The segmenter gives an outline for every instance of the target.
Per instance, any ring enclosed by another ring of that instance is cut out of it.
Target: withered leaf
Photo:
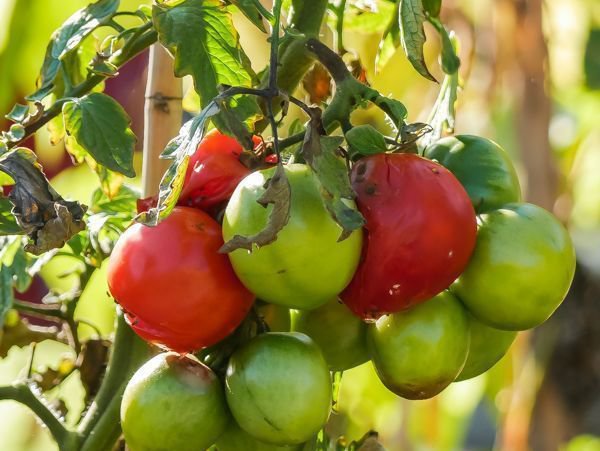
[[[19,225],[32,240],[24,249],[29,252],[38,255],[54,248],[60,248],[74,235],[85,228],[83,217],[87,207],[77,202],[64,200],[50,185],[36,160],[35,154],[27,148],[18,148],[0,156],[0,170],[10,175],[15,180],[15,185],[8,197],[13,205],[12,213],[16,218]]]
[[[273,209],[270,214],[266,227],[258,233],[247,237],[236,235],[222,246],[218,252],[228,253],[238,249],[245,249],[252,251],[254,245],[260,247],[273,242],[277,239],[277,235],[289,221],[291,201],[291,190],[289,182],[285,173],[284,167],[280,161],[273,175],[264,185],[265,191],[257,201],[261,205],[266,208],[269,204],[273,204]]]

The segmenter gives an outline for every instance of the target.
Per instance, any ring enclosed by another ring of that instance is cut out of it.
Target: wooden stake
[[[148,78],[146,87],[142,177],[143,197],[148,197],[158,193],[159,183],[170,162],[158,158],[168,142],[177,135],[182,123],[182,82],[173,75],[173,60],[171,56],[160,44],[156,43],[150,47]]]

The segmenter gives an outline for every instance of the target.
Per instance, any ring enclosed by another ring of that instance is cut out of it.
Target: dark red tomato
[[[184,181],[184,186],[180,196],[178,204],[184,206],[189,206],[202,209],[207,209],[229,199],[235,188],[242,179],[250,173],[249,169],[240,162],[239,158],[243,150],[242,146],[235,138],[225,135],[214,129],[205,136],[199,145],[195,153],[190,159]],[[259,143],[259,137],[254,137],[255,146]]]
[[[126,312],[128,320],[135,331],[146,340],[162,345],[179,352],[188,352],[215,344],[233,331],[241,322],[250,308],[254,297],[237,279],[226,256],[217,252],[223,243],[220,226],[203,211],[177,206],[171,214],[156,227],[151,227],[135,224],[125,231],[118,241],[111,256],[108,269],[108,285],[113,296]]]
[[[379,154],[364,158],[355,164],[352,171],[351,180],[357,195],[357,206],[366,219],[366,231],[361,262],[350,284],[340,296],[355,314],[364,319],[375,319],[385,314],[394,313],[431,298],[445,289],[458,277],[466,266],[476,243],[476,220],[475,213],[467,193],[455,177],[446,169],[438,164],[413,154]]]

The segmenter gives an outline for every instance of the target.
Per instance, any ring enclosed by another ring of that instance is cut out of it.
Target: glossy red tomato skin
[[[357,207],[366,219],[366,231],[361,262],[350,284],[340,296],[355,314],[364,319],[376,319],[385,314],[394,313],[431,298],[445,289],[459,276],[466,266],[475,245],[476,235],[476,216],[468,195],[456,178],[441,165],[413,154],[379,154],[361,159],[353,168],[351,176],[352,185],[357,195]]]
[[[136,332],[145,339],[179,352],[188,352],[215,344],[234,330],[241,322],[250,308],[254,297],[237,279],[226,255],[219,254],[218,250],[223,243],[220,226],[203,211],[177,206],[168,217],[154,228],[135,223],[120,237],[111,256],[108,269],[108,285],[113,296],[126,312],[128,320]]]
[[[239,182],[250,173],[249,169],[240,162],[239,158],[244,148],[235,138],[225,135],[214,129],[207,134],[200,143],[195,153],[191,156],[184,181],[184,187],[179,198],[178,205],[203,209],[207,209],[229,199]],[[258,136],[253,138],[255,145],[259,142]]]

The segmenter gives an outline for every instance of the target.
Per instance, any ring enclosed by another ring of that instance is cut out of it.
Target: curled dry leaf
[[[87,207],[76,202],[63,199],[51,186],[36,161],[36,157],[29,149],[18,148],[0,157],[0,170],[10,175],[15,181],[15,186],[8,196],[13,206],[12,213],[16,218],[19,225],[30,238],[32,242],[25,246],[25,250],[34,254],[38,255],[55,248],[60,248],[74,235],[85,228],[85,223],[83,219]]]
[[[283,165],[279,163],[272,177],[264,185],[265,191],[257,202],[261,205],[266,208],[269,204],[273,204],[273,209],[270,214],[266,227],[258,233],[247,237],[236,235],[221,247],[219,252],[224,253],[228,253],[241,248],[252,251],[254,245],[260,247],[266,245],[275,241],[279,232],[289,222],[291,199],[291,189]]]

